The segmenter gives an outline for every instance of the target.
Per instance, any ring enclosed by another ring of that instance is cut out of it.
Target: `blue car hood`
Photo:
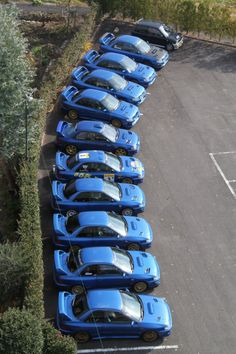
[[[155,257],[148,253],[144,252],[136,251],[132,251],[131,254],[132,255],[134,268],[133,271],[134,274],[145,274],[153,277],[157,277],[160,278],[160,271],[159,266],[156,261]]]
[[[124,118],[130,118],[134,117],[139,110],[136,105],[134,105],[125,101],[120,101],[120,103],[118,107],[115,112],[115,113],[120,115]]]
[[[133,73],[140,77],[144,79],[148,79],[147,80],[153,76],[154,75],[156,75],[155,71],[152,67],[139,63],[138,62],[137,67]]]
[[[127,86],[121,92],[126,95],[133,98],[137,98],[141,96],[145,93],[145,91],[144,87],[138,84],[134,83],[130,81],[129,81]]]
[[[135,146],[134,147],[138,144],[139,140],[139,136],[135,133],[131,131],[123,130],[125,129],[120,129],[119,135],[116,142],[119,144],[131,146]]]
[[[140,160],[136,159],[136,158],[124,156],[120,156],[121,162],[122,160],[123,171],[126,173],[130,173],[135,174],[133,173],[140,175],[144,175],[144,167]]]
[[[153,238],[153,233],[150,226],[146,220],[142,218],[137,217],[135,218],[126,216],[125,218],[128,225],[128,235],[133,236],[133,235],[142,237],[148,241],[150,241],[151,242]]]
[[[145,197],[143,192],[139,187],[135,185],[125,183],[120,185],[121,186],[122,194],[122,201],[124,202],[128,202],[134,204],[139,204],[137,205],[143,204],[141,205],[145,204]]]
[[[138,295],[141,300],[143,304],[144,311],[144,315],[143,322],[151,324],[155,327],[155,325],[161,329],[165,329],[165,328],[169,330],[172,328],[172,319],[169,307],[164,298],[159,298],[146,295]]]
[[[168,52],[167,51],[156,46],[151,46],[149,53],[148,51],[148,56],[150,56],[157,59],[158,61],[162,61],[168,56],[169,56]]]

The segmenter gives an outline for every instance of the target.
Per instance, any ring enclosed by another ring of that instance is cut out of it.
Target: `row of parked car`
[[[172,322],[170,309],[165,299],[141,293],[160,285],[160,269],[156,258],[144,250],[152,245],[153,233],[148,221],[136,215],[144,211],[146,203],[144,192],[136,185],[143,181],[145,173],[142,161],[132,156],[140,150],[140,138],[136,133],[128,130],[136,124],[142,115],[138,107],[147,97],[146,88],[156,80],[157,76],[156,70],[166,65],[169,59],[168,52],[144,41],[138,37],[127,35],[115,36],[111,33],[106,33],[99,40],[100,46],[99,51],[89,50],[82,59],[83,65],[76,68],[71,74],[72,84],[61,93],[60,101],[62,109],[67,115],[70,121],[59,121],[57,128],[56,146],[60,149],[56,154],[56,163],[54,167],[54,174],[56,178],[52,183],[52,205],[56,212],[53,216],[53,225],[54,229],[53,242],[55,247],[53,272],[56,285],[64,291],[59,292],[57,318],[57,325],[62,333],[72,335],[80,343],[93,339],[110,338],[142,338],[149,343],[160,337],[168,336],[171,332]]]

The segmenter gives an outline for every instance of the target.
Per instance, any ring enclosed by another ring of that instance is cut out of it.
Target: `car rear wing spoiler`
[[[58,126],[57,124],[56,132],[58,136],[64,136],[64,132],[63,134],[64,128],[70,123],[63,121],[59,121]]]
[[[63,91],[62,90],[61,97],[66,100],[71,101],[73,97],[78,91],[79,90],[75,87],[70,85],[71,86],[66,87]]]
[[[98,52],[94,50],[90,50],[83,56],[82,61],[90,63],[93,63],[97,57],[98,58],[100,56]]]
[[[59,316],[60,316],[67,320],[71,320],[71,318],[67,312],[66,310],[67,306],[67,297],[70,296],[71,298],[71,294],[68,292],[59,292],[58,299],[58,308]]]
[[[115,39],[115,35],[112,33],[106,32],[108,33],[105,33],[101,38],[100,36],[99,43],[103,45],[108,45],[111,41]]]
[[[89,73],[89,70],[84,66],[79,66],[73,70],[71,76],[73,80],[78,80],[82,79],[85,75]]]
[[[61,250],[55,250],[54,253],[54,264],[56,272],[60,274],[61,275],[66,275],[67,273],[65,269],[63,267],[62,260],[61,262],[61,257],[65,252]]]

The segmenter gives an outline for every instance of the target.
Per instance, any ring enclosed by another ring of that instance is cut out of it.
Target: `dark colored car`
[[[183,37],[181,33],[176,32],[170,27],[161,22],[157,22],[146,20],[140,19],[142,20],[137,21],[131,35],[137,36],[151,43],[156,44],[167,49],[169,51],[177,49],[183,45]]]

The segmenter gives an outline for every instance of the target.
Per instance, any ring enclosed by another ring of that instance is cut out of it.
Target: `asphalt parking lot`
[[[135,129],[141,136],[141,152],[136,156],[144,162],[146,174],[143,186],[147,200],[147,207],[143,216],[151,223],[155,236],[151,252],[157,256],[161,269],[161,284],[152,294],[166,297],[172,310],[173,320],[173,334],[162,342],[150,346],[140,341],[110,341],[94,342],[80,346],[79,353],[101,352],[146,353],[152,352],[196,354],[234,354],[236,346],[236,236],[236,201],[234,193],[236,185],[236,50],[193,40],[186,40],[183,48],[172,54],[171,60],[159,74],[159,78],[149,90],[151,94],[141,106],[143,116]],[[45,284],[46,314],[48,318],[53,317],[56,310],[57,293],[52,284],[52,248],[50,243],[51,219],[48,168],[53,163],[55,151],[52,142],[54,138],[54,130],[59,116],[56,110],[49,119],[40,163],[39,182],[41,194],[42,222],[45,241]]]

